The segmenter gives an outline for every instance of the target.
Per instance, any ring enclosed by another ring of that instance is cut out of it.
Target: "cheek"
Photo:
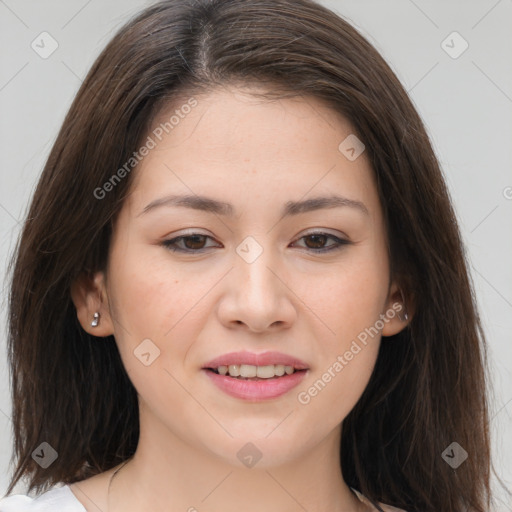
[[[114,298],[116,313],[122,316],[125,322],[130,325],[137,334],[149,337],[153,336],[161,338],[167,334],[180,319],[193,312],[193,307],[207,286],[204,279],[199,280],[190,275],[190,267],[172,264],[164,249],[142,244],[135,245],[126,247],[122,254],[113,253],[112,260],[120,263],[112,266],[111,276],[110,280]]]
[[[183,366],[188,351],[199,334],[201,324],[198,318],[200,310],[196,305],[201,295],[201,286],[195,285],[193,280],[188,284],[169,266],[165,269],[160,262],[126,257],[122,266],[112,272],[111,282],[114,293],[115,307],[121,321],[116,324],[115,339],[125,368],[143,403],[147,404],[151,411],[160,411],[163,418],[166,413],[163,404],[173,410],[181,410],[186,407],[188,397],[179,384],[186,381],[185,370]]]
[[[362,347],[360,352],[352,355],[352,359],[348,362],[345,358],[344,353],[340,353],[341,359],[334,358],[299,390],[297,394],[297,399],[299,410],[302,416],[309,419],[313,429],[318,429],[318,421],[321,420],[323,432],[330,431],[343,422],[360,398],[369,382],[377,356],[378,349],[377,344],[373,347],[367,348]]]
[[[387,259],[371,250],[367,250],[347,259],[330,274],[330,278],[324,278],[315,285],[316,292],[308,296],[307,304],[320,320],[315,342],[317,347],[318,364],[311,376],[299,391],[298,402],[307,409],[308,414],[323,416],[331,428],[343,420],[357,402],[367,385],[376,362],[380,344],[380,329],[375,328],[386,300],[388,288],[388,280]],[[326,411],[331,411],[326,418]]]
[[[145,378],[155,373],[146,371],[145,360],[141,360],[140,353],[151,353],[145,359],[154,360],[149,367],[153,369],[162,366],[172,371],[174,366],[181,364],[192,341],[197,338],[200,323],[197,318],[201,311],[199,301],[205,292],[205,280],[192,279],[183,275],[185,267],[173,266],[169,264],[165,257],[152,247],[150,251],[137,250],[136,246],[127,248],[121,253],[113,253],[111,269],[109,278],[110,288],[109,295],[112,299],[111,310],[115,319],[115,338],[126,369],[135,379],[138,374]],[[144,380],[139,383],[144,387]]]
[[[375,288],[369,288],[371,281],[367,283],[367,287],[360,288],[361,281],[355,281],[351,284],[346,280],[344,290],[331,294],[331,302],[325,304],[325,324],[329,325],[329,330],[322,328],[323,336],[315,335],[317,362],[311,374],[298,391],[297,400],[306,415],[311,418],[323,418],[326,431],[333,428],[344,420],[360,398],[370,379],[377,359],[381,338],[380,333],[370,329],[379,317],[381,304],[380,295]]]
[[[323,322],[326,327],[328,347],[341,350],[366,329],[374,325],[379,318],[387,298],[389,282],[388,278],[387,259],[381,255],[377,258],[372,249],[362,250],[358,254],[346,259],[329,271],[329,274],[319,280],[311,289],[316,290],[313,294],[309,294],[307,303]]]

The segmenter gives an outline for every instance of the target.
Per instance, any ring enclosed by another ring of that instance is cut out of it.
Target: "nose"
[[[286,282],[286,274],[276,260],[270,257],[270,250],[264,250],[255,261],[249,262],[235,254],[234,267],[225,278],[225,287],[218,310],[218,314],[222,324],[229,328],[244,328],[252,332],[263,332],[280,328],[289,328],[295,320],[297,312],[294,303],[295,295]]]

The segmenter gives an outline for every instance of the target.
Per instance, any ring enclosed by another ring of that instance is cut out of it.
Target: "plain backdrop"
[[[512,145],[512,0],[441,1],[411,0],[324,0],[325,4],[353,23],[377,48],[390,64],[404,85],[424,120],[443,168],[457,211],[467,251],[482,318],[489,342],[490,362],[495,393],[491,403],[494,462],[497,472],[508,487],[512,487]],[[149,3],[139,0],[69,0],[65,2],[53,0],[0,0],[0,40],[1,46],[0,87],[0,222],[2,289],[0,379],[0,496],[7,489],[11,451],[10,395],[5,350],[6,291],[5,266],[13,248],[33,190],[67,110],[90,66],[117,29],[130,17]],[[59,46],[48,58],[42,58],[30,45],[43,32],[48,32]],[[512,509],[503,491],[496,491],[499,512]]]

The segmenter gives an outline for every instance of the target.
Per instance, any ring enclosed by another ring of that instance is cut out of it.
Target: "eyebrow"
[[[232,217],[236,214],[232,204],[213,199],[205,196],[193,195],[171,195],[154,200],[149,203],[137,216],[143,215],[160,207],[183,207],[215,214],[227,217]],[[336,195],[321,197],[316,197],[300,201],[289,201],[285,204],[281,213],[281,218],[323,209],[341,207],[349,207],[358,210],[366,215],[370,214],[363,202]]]

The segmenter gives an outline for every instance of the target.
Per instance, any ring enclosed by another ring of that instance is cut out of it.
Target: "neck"
[[[259,451],[261,459],[251,467],[246,467],[238,462],[238,458],[222,457],[204,447],[194,446],[177,437],[162,425],[153,420],[146,422],[141,418],[140,440],[135,455],[112,474],[108,494],[108,512],[147,510],[163,511],[168,509],[196,512],[207,509],[212,511],[237,512],[242,508],[246,512],[294,512],[301,509],[310,512],[330,511],[361,512],[366,508],[344,482],[339,462],[341,427],[333,432],[319,444],[303,451],[294,446],[293,454],[274,456],[275,446],[266,438],[253,441],[254,446],[262,448],[250,448],[245,440],[233,441],[233,447],[246,446],[247,453],[255,457]],[[241,458],[247,454],[242,451]]]

